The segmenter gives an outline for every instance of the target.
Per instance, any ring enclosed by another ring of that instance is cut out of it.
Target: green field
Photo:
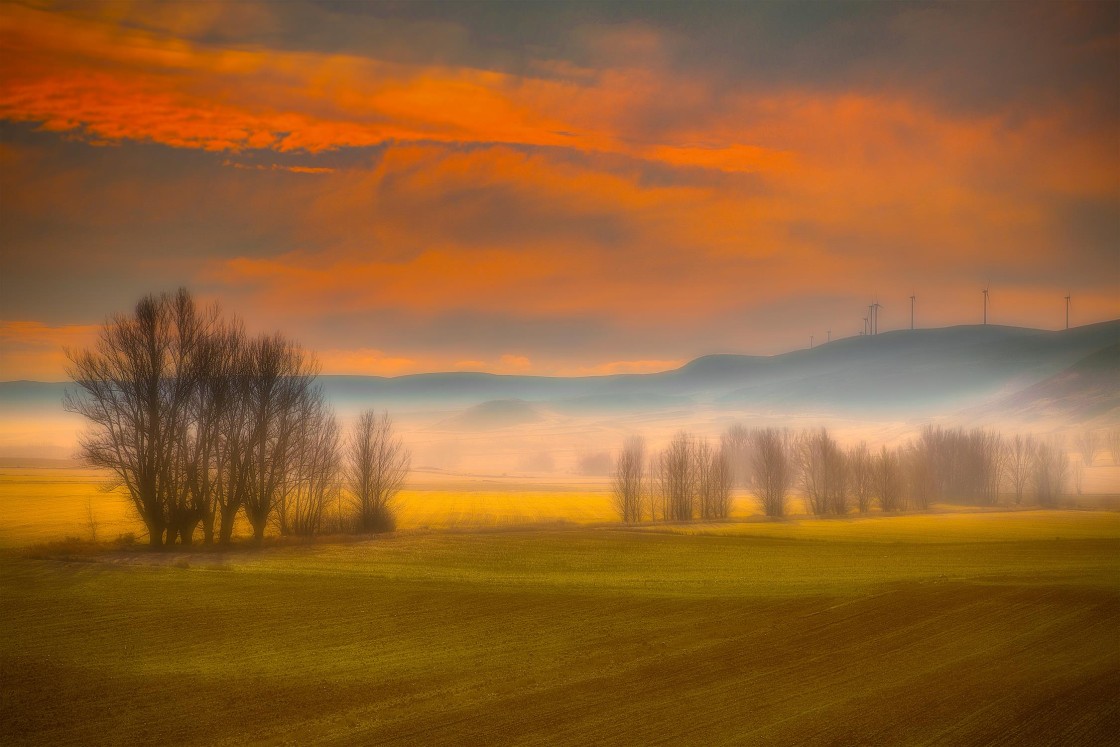
[[[10,549],[1,561],[3,733],[5,744],[183,743],[188,744],[445,744],[449,743],[602,744],[696,743],[1062,744],[1115,742],[1120,723],[1120,514],[1096,511],[1029,511],[770,523],[754,522],[649,530],[606,526],[413,532],[361,542],[217,553],[109,552],[69,559]]]

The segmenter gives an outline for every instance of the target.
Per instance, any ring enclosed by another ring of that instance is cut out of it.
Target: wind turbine
[[[814,341],[814,337],[812,334],[810,337],[810,350],[814,349],[813,348]]]
[[[860,334],[863,336],[868,334],[868,317],[862,318],[863,324],[863,329]]]
[[[878,312],[881,306],[876,299],[872,305],[873,313],[873,334],[878,335]]]
[[[831,340],[831,329],[828,329],[826,333],[827,337],[826,342],[830,342]],[[1068,323],[1067,326],[1068,328]]]
[[[987,326],[987,316],[989,301],[989,293],[990,281],[987,281],[985,286],[982,292],[983,296],[983,324]]]
[[[1068,330],[1069,328],[1069,315],[1071,303],[1071,295],[1068,289],[1065,298],[1065,329]]]
[[[911,302],[911,325],[910,329],[914,331],[915,325],[915,304],[916,296],[912,290],[912,294],[909,298]]]

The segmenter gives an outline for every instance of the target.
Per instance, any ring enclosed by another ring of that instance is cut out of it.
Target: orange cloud
[[[712,142],[697,147],[636,144],[616,125],[641,98],[663,96],[671,86],[679,99],[690,89],[690,82],[661,80],[639,71],[614,71],[588,81],[582,74],[570,79],[516,77],[486,70],[408,65],[358,56],[213,48],[192,44],[169,35],[124,28],[97,20],[10,6],[0,16],[0,41],[8,52],[0,61],[0,118],[41,123],[46,131],[80,131],[93,141],[143,140],[172,146],[234,152],[250,148],[311,152],[403,141],[509,143],[624,154],[682,165],[729,170],[756,170],[784,160],[757,146]]]
[[[333,348],[315,351],[324,374],[374,375],[385,376],[393,376],[430,370],[422,366],[418,361],[411,358],[389,356],[380,350],[368,348],[346,349]]]
[[[510,354],[505,354],[500,357],[498,367],[503,371],[517,372],[520,373],[530,371],[533,367],[533,362],[527,357],[522,355]]]
[[[1007,320],[1051,326],[1052,283],[1063,285],[1084,222],[1069,206],[1115,205],[1120,193],[1119,135],[1089,91],[1010,111],[949,109],[918,87],[814,87],[792,84],[721,86],[718,79],[670,60],[674,41],[666,31],[632,24],[582,29],[575,35],[604,64],[593,68],[562,60],[528,59],[520,74],[481,67],[190,41],[186,32],[213,36],[229,19],[212,4],[143,7],[144,23],[121,23],[113,4],[49,12],[15,5],[0,8],[0,117],[95,143],[152,142],[178,148],[221,152],[211,163],[231,166],[203,178],[101,183],[73,168],[40,175],[34,159],[0,143],[0,161],[9,175],[5,211],[127,233],[140,220],[162,229],[203,189],[215,201],[236,206],[248,246],[177,262],[216,295],[235,298],[273,324],[388,312],[427,321],[467,316],[532,320],[597,319],[619,336],[662,340],[666,330],[716,329],[728,340],[752,319],[763,336],[778,305],[810,298],[857,318],[861,297],[893,292],[892,314],[911,289],[944,299],[938,321],[972,321],[975,292],[960,287],[1006,268],[1000,295]],[[383,351],[325,346],[324,360],[339,371],[394,373],[437,368],[587,372],[639,371],[674,362],[684,349],[578,353],[580,361],[564,363],[519,342],[508,346],[532,361],[500,360],[502,345],[435,356],[419,346],[396,350],[378,341]],[[1116,316],[1114,258],[1077,292],[1078,309],[1091,317]],[[267,24],[269,7],[238,4],[229,10]],[[326,152],[373,144],[381,148],[350,158]],[[805,310],[803,320],[782,310],[788,325],[816,323]],[[1100,246],[1080,254],[1102,267]]]
[[[79,348],[91,344],[95,341],[100,325],[73,325],[51,326],[35,321],[0,321],[0,380],[63,380],[67,363],[64,348]]]

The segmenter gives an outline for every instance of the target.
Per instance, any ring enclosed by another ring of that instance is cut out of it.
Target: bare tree
[[[765,514],[770,517],[784,517],[787,497],[794,480],[794,471],[788,433],[775,427],[756,430],[752,434],[752,457],[751,470],[753,477],[752,481]]]
[[[234,440],[230,438],[227,428],[240,428],[242,423],[228,416],[240,413],[236,399],[235,376],[241,363],[243,336],[239,322],[227,323],[215,318],[207,321],[207,334],[200,339],[195,359],[198,369],[198,385],[190,402],[188,425],[181,441],[179,458],[182,464],[184,483],[184,500],[180,510],[179,534],[183,544],[191,544],[194,527],[201,521],[204,543],[208,545],[214,542],[215,522],[229,472],[230,447]]]
[[[651,455],[648,460],[646,468],[645,491],[645,504],[647,508],[650,521],[656,522],[660,518],[664,521],[666,514],[663,494],[660,488],[660,478],[659,467],[660,457]]]
[[[692,457],[693,462],[692,467],[695,477],[695,505],[696,511],[700,518],[705,520],[711,518],[710,514],[711,510],[709,503],[710,496],[708,492],[711,485],[712,453],[713,451],[711,445],[706,439],[698,438],[693,442]]]
[[[1083,489],[1083,481],[1085,465],[1082,461],[1075,461],[1070,465],[1070,469],[1072,476],[1072,481],[1075,493],[1081,496]]]
[[[987,506],[995,505],[998,501],[999,491],[1004,470],[1004,461],[1006,453],[1001,435],[997,432],[974,429],[970,434],[969,442],[972,464],[972,476],[980,504]]]
[[[905,494],[911,506],[918,510],[927,510],[935,500],[937,481],[934,474],[934,468],[930,453],[919,444],[911,443],[900,455],[900,464],[904,474]]]
[[[189,293],[182,289],[176,293],[141,298],[131,316],[115,315],[103,327],[93,350],[66,351],[71,364],[68,372],[79,388],[66,393],[64,407],[87,418],[90,429],[80,438],[81,453],[88,464],[110,470],[116,483],[124,486],[139,516],[148,529],[150,547],[161,548],[182,498],[182,473],[175,459],[189,419],[189,405],[197,384],[197,368],[192,360],[199,337],[199,317]]]
[[[281,533],[309,536],[320,531],[325,507],[338,494],[340,462],[339,454],[340,428],[320,389],[316,387],[300,403],[293,452],[289,461],[290,474],[278,500],[277,520]]]
[[[1107,431],[1105,438],[1109,452],[1111,456],[1114,465],[1120,465],[1120,428],[1115,428]]]
[[[393,432],[392,421],[387,412],[378,415],[374,410],[366,410],[360,414],[351,437],[348,452],[347,475],[346,481],[354,502],[360,529],[364,532],[377,532],[392,531],[395,527],[395,499],[404,485],[411,462],[411,453]]]
[[[750,488],[752,453],[752,441],[750,431],[742,424],[734,423],[726,432],[721,435],[721,446],[729,458],[733,473],[733,485],[742,488]]]
[[[681,430],[661,453],[659,461],[659,484],[664,501],[665,519],[669,521],[685,521],[693,519],[697,479],[694,456],[695,446],[692,436]]]
[[[98,533],[99,523],[94,512],[91,497],[87,497],[86,506],[86,527],[89,529],[91,541],[96,543],[98,539]]]
[[[1078,434],[1075,439],[1075,446],[1080,454],[1082,464],[1086,467],[1092,466],[1094,462],[1095,454],[1100,445],[1101,440],[1097,432],[1091,429],[1085,429]]]
[[[885,513],[902,509],[903,479],[900,460],[898,453],[883,446],[880,453],[875,461],[875,483],[876,493],[879,499],[881,508]]]
[[[645,467],[645,449],[644,438],[635,435],[627,438],[617,458],[612,479],[614,505],[622,520],[627,523],[635,523],[641,521],[643,490],[643,474]]]
[[[277,334],[258,338],[248,346],[247,403],[244,421],[249,430],[246,445],[247,480],[243,503],[246,517],[253,528],[255,542],[260,543],[289,477],[290,461],[295,444],[302,403],[306,397],[313,396],[313,383],[318,364],[299,346]]]
[[[1007,441],[1004,450],[1003,468],[1006,476],[1013,490],[1015,505],[1021,504],[1028,483],[1031,479],[1034,456],[1038,446],[1030,435],[1025,436],[1017,434]]]
[[[933,498],[940,500],[948,499],[990,505],[997,501],[1002,469],[1001,462],[1003,457],[1002,440],[998,433],[983,430],[945,429],[940,426],[927,425],[923,428],[915,448],[923,452],[932,478]]]
[[[253,440],[253,429],[249,419],[251,400],[252,361],[249,344],[239,337],[234,360],[228,378],[229,393],[225,405],[219,412],[219,446],[221,457],[218,462],[217,490],[214,496],[214,511],[219,524],[218,537],[221,545],[230,545],[236,520],[246,500],[250,484],[252,461],[250,457]]]
[[[732,463],[727,444],[723,442],[718,449],[714,449],[705,441],[697,443],[695,451],[697,478],[697,490],[699,501],[701,518],[708,520],[715,519],[726,519],[730,513],[733,478]]]
[[[856,500],[857,508],[860,513],[866,513],[870,511],[874,490],[874,468],[873,459],[868,449],[866,442],[860,442],[858,445],[849,449],[847,457],[849,482],[851,490]]]
[[[94,349],[69,353],[72,376],[80,389],[65,396],[65,407],[88,418],[91,429],[82,437],[82,451],[89,464],[108,469],[126,490],[148,530],[151,547],[190,543],[200,522],[206,543],[213,542],[218,517],[220,542],[229,543],[238,513],[243,510],[259,543],[278,504],[285,509],[278,518],[283,530],[290,516],[298,517],[296,532],[317,525],[316,508],[334,481],[338,429],[313,382],[318,367],[311,356],[279,335],[265,336],[246,344],[240,322],[224,322],[216,306],[200,310],[185,289],[174,293],[142,298],[131,316],[117,315],[107,322]],[[291,498],[294,514],[286,511]]]
[[[1032,473],[1036,497],[1041,506],[1050,507],[1056,506],[1063,493],[1069,465],[1069,461],[1061,438],[1054,438],[1047,441],[1039,442],[1035,450]]]
[[[803,434],[796,442],[796,451],[800,468],[801,484],[810,512],[819,515],[834,513],[842,515],[847,512],[846,466],[843,453],[824,427],[816,431]]]

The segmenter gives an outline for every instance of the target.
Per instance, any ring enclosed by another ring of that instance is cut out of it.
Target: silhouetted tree
[[[271,518],[285,531],[314,531],[318,507],[337,480],[337,425],[313,382],[318,369],[313,357],[279,335],[264,336],[247,343],[239,321],[225,322],[216,307],[199,309],[186,289],[142,298],[131,316],[117,315],[106,322],[94,349],[68,353],[77,391],[66,393],[65,407],[88,418],[90,429],[82,438],[82,452],[90,464],[108,469],[126,489],[148,531],[153,548],[180,542],[188,546],[201,522],[205,542],[213,542],[217,519],[219,541],[229,544],[237,517],[243,509],[259,543]]]
[[[659,461],[659,484],[664,501],[665,519],[669,521],[685,521],[693,519],[697,479],[694,454],[695,446],[692,436],[681,430],[661,453]]]
[[[258,338],[249,345],[247,351],[247,380],[245,424],[249,432],[245,440],[247,477],[243,503],[246,516],[254,531],[254,541],[261,543],[266,527],[286,487],[304,398],[314,396],[313,384],[318,365],[297,345],[278,334]]]
[[[788,432],[775,428],[766,428],[752,431],[752,454],[751,471],[753,476],[752,481],[764,512],[769,517],[784,517],[787,497],[794,480],[794,470]]]
[[[340,426],[317,386],[300,403],[293,449],[289,459],[289,473],[278,503],[277,519],[281,533],[307,536],[315,534],[320,530],[325,508],[339,491],[340,456],[339,452]]]
[[[178,530],[183,544],[190,544],[194,526],[201,520],[204,543],[208,545],[214,542],[216,516],[228,486],[230,446],[233,442],[226,428],[240,426],[229,414],[238,412],[235,381],[241,362],[243,335],[239,322],[228,323],[215,319],[209,328],[209,333],[201,340],[196,358],[200,365],[199,384],[191,401],[189,426],[182,442],[181,459],[185,475],[186,504],[182,508],[183,521]]]
[[[379,532],[392,531],[395,527],[395,499],[404,485],[411,462],[411,453],[393,432],[392,421],[387,411],[379,415],[373,410],[366,410],[359,415],[349,442],[346,481],[354,502],[360,529],[364,532]]]
[[[627,438],[617,458],[612,481],[614,506],[625,523],[634,523],[641,520],[643,491],[643,475],[645,468],[645,447],[643,438],[635,435]]]
[[[68,372],[79,388],[66,393],[64,408],[86,417],[90,429],[80,437],[81,453],[88,464],[109,470],[119,484],[124,486],[139,516],[148,529],[150,547],[161,547],[170,524],[175,520],[185,490],[182,470],[176,459],[189,424],[190,404],[198,385],[199,369],[194,357],[208,315],[200,316],[188,291],[181,289],[176,294],[148,295],[138,302],[131,316],[117,315],[106,321],[92,350],[66,351],[70,362]]]

